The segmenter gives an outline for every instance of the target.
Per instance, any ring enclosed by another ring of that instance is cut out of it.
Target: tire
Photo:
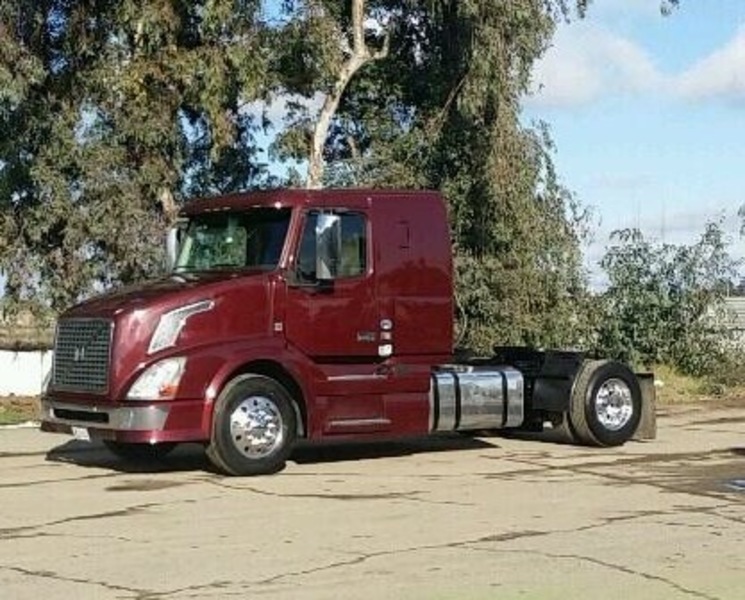
[[[569,421],[569,415],[558,413],[561,415],[561,419],[556,419],[554,423],[552,423],[551,434],[552,438],[556,440],[558,443],[569,444],[578,444],[583,442],[579,441],[575,432]]]
[[[585,361],[574,384],[571,396],[568,417],[568,424],[575,440],[584,445],[599,446],[615,446],[622,445],[634,435],[641,419],[642,407],[642,397],[639,383],[633,372],[624,364],[614,361]]]
[[[258,375],[242,375],[229,382],[215,403],[211,439],[207,449],[207,455],[215,467],[221,472],[228,475],[243,476],[275,473],[283,468],[294,445],[297,433],[297,420],[292,398],[285,388],[273,379]]]
[[[138,443],[127,443],[108,440],[104,440],[104,444],[107,449],[119,458],[128,462],[141,464],[151,462],[158,462],[165,458],[178,444],[174,442],[164,442],[156,444]]]

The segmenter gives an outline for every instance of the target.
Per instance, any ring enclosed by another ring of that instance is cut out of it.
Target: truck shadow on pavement
[[[497,448],[497,444],[477,438],[454,434],[373,442],[326,442],[315,444],[299,443],[288,460],[301,465],[378,459],[409,456],[413,454],[480,450]],[[127,461],[112,454],[99,442],[85,442],[70,440],[47,451],[45,459],[50,462],[72,464],[83,467],[107,469],[123,473],[160,473],[198,471],[216,472],[204,453],[203,445],[191,443],[182,444],[166,457],[156,461],[142,462]]]
[[[327,463],[399,457],[425,453],[493,449],[499,445],[481,439],[455,434],[445,435],[436,435],[420,438],[410,438],[371,442],[327,442],[316,444],[303,444],[298,446],[291,456],[290,460],[298,464],[306,464]]]
[[[152,473],[209,470],[210,465],[201,446],[197,444],[184,444],[178,447],[168,456],[160,460],[147,462],[138,462],[127,461],[111,453],[99,442],[83,442],[75,440],[70,440],[48,451],[45,458],[48,462],[73,464],[77,466],[107,469],[124,473]]]

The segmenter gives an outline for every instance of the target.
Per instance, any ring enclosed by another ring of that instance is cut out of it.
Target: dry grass
[[[39,419],[39,397],[15,396],[0,398],[0,425],[11,425]]]
[[[659,366],[654,369],[656,385],[657,401],[659,405],[672,405],[696,403],[716,402],[728,405],[740,405],[745,406],[745,385],[730,385],[726,386],[712,383],[710,379],[693,377],[681,374],[667,366]]]
[[[700,379],[680,374],[668,366],[660,365],[654,368],[657,400],[659,404],[678,404],[696,402],[702,399],[701,391],[702,383]]]

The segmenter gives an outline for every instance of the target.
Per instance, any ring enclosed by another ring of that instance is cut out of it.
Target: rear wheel
[[[281,384],[270,378],[257,375],[243,375],[231,381],[222,392],[215,405],[211,441],[207,448],[207,455],[218,470],[229,475],[250,475],[274,473],[282,469],[293,447],[297,431],[296,415],[290,395]]]
[[[613,361],[587,361],[583,366],[573,388],[568,416],[569,426],[576,440],[586,445],[611,446],[621,445],[630,439],[636,431],[641,417],[642,405],[641,391],[637,378],[626,365]]]
[[[178,445],[174,442],[164,442],[155,444],[139,443],[127,443],[108,440],[104,440],[104,444],[107,449],[118,457],[128,462],[139,463],[156,462],[162,460]]]

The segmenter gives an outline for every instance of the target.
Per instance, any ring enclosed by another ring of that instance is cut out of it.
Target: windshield
[[[277,267],[289,225],[291,208],[255,208],[240,212],[207,213],[191,217],[180,245],[180,249],[174,269],[176,272],[193,271],[203,271],[217,269],[234,269],[255,268],[271,270]]]

